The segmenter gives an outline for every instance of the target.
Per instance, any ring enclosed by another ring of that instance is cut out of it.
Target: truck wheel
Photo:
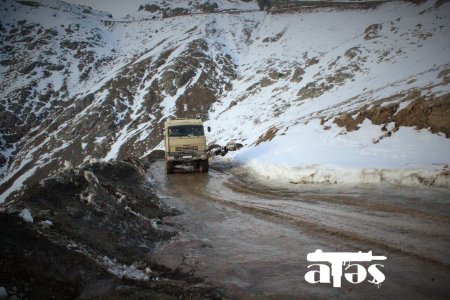
[[[172,162],[167,161],[166,164],[166,174],[173,174],[174,172],[174,163]]]
[[[204,172],[208,172],[209,166],[209,161],[207,160],[203,160],[199,162],[199,171],[203,173]]]

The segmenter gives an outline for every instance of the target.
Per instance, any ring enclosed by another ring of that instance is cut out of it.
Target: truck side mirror
[[[211,132],[211,127],[208,126],[207,129],[208,132]]]
[[[161,137],[164,137],[164,130],[161,130],[160,135],[161,133]]]

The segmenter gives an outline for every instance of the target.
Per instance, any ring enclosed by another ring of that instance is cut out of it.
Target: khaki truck
[[[174,171],[174,166],[183,164],[188,165],[193,165],[195,169],[201,172],[208,172],[209,165],[205,134],[204,131],[203,122],[199,119],[173,119],[165,122],[164,129],[165,154],[166,166],[166,173],[171,175]],[[211,130],[208,126],[208,132]]]

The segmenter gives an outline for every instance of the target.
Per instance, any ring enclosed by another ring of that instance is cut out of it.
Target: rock
[[[148,4],[144,5],[140,5],[138,11],[143,11],[141,10],[146,11],[152,13],[156,12],[160,10],[160,7],[158,5],[154,4]]]
[[[0,167],[4,165],[6,162],[7,161],[5,157],[1,154],[0,155]]]
[[[295,69],[290,81],[292,82],[299,83],[303,79],[302,75],[306,73],[305,72],[302,68],[298,67]]]
[[[319,63],[319,59],[317,57],[313,57],[313,58],[307,60],[305,64],[306,67],[308,67],[312,65],[318,64]]]
[[[218,7],[217,3],[213,2],[214,3],[206,2],[202,4],[198,7],[204,12],[214,12]]]
[[[120,195],[117,200],[117,203],[120,204],[121,204],[125,201],[126,201],[127,198],[126,195]]]
[[[64,163],[64,170],[73,169],[73,164],[69,161],[65,160]]]
[[[270,79],[275,80],[275,81],[280,79],[284,79],[288,77],[290,73],[289,71],[287,72],[280,72],[276,70],[272,70],[269,74]]]
[[[236,141],[230,141],[232,142],[228,142],[225,147],[229,151],[236,151],[242,148],[243,146],[243,144],[235,142]]]
[[[91,184],[99,184],[99,180],[98,179],[92,171],[84,171],[84,176],[88,183],[89,182]]]
[[[382,28],[382,24],[373,24],[369,26],[368,26],[365,31],[364,34],[365,34],[364,39],[367,40],[375,39],[375,38],[379,37],[378,33]]]
[[[49,220],[47,220],[39,222],[36,224],[42,227],[47,229],[53,226],[53,222]]]
[[[276,135],[279,130],[280,129],[275,126],[271,126],[264,134],[260,135],[256,141],[254,142],[255,146],[259,145],[259,144],[267,141],[271,141]]]
[[[71,217],[74,218],[81,218],[83,215],[83,213],[75,207],[73,206],[67,206],[66,209],[67,214]]]
[[[262,79],[260,83],[261,88],[262,87],[266,87],[271,85],[275,82],[271,80],[270,79],[266,77]]]
[[[233,108],[232,107],[237,105],[237,102],[233,100],[230,102],[230,103],[228,108],[231,109],[229,108]]]
[[[262,40],[263,43],[269,43],[269,42],[271,43],[278,42],[283,36],[285,32],[283,31],[279,33],[273,37],[267,37]]]
[[[34,214],[35,218],[38,219],[46,219],[50,217],[51,215],[51,210],[49,209],[45,209],[37,211]]]
[[[225,91],[232,91],[233,89],[233,85],[230,83],[226,83],[225,87]]]
[[[14,215],[19,213],[19,212],[16,208],[12,207],[8,207],[6,210],[6,213],[10,215]]]
[[[154,150],[147,156],[146,157],[146,158],[151,160],[160,159],[164,159],[165,155],[165,151],[163,150]]]
[[[305,86],[301,89],[299,91],[296,96],[299,96],[298,100],[302,100],[310,98],[317,98],[333,87],[334,86],[330,84],[326,84],[322,82],[320,85],[316,85],[315,82],[310,82]]]
[[[257,0],[257,3],[261,11],[265,10],[269,11],[272,5],[271,1],[269,0]]]
[[[353,47],[347,50],[344,54],[347,58],[352,59],[357,56],[357,55],[361,53],[360,47],[358,46],[354,46],[356,47]]]
[[[442,80],[444,84],[444,85],[448,85],[450,82],[450,69],[444,69],[446,70],[442,70],[438,75],[437,78],[442,78]]]

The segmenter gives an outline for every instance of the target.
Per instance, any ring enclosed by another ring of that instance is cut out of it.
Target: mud
[[[129,158],[128,162],[96,163],[77,169],[60,170],[40,183],[30,186],[0,208],[0,287],[5,287],[10,299],[170,299],[189,298],[222,298],[220,290],[201,279],[179,270],[171,270],[159,264],[151,255],[155,245],[174,236],[181,229],[174,225],[165,225],[166,230],[161,228],[162,218],[175,215],[180,212],[163,204],[156,195],[145,171],[150,162]],[[20,217],[25,208],[31,213],[32,223]]]
[[[450,197],[448,189],[399,187],[395,186],[368,186],[274,185],[267,181],[256,182],[246,174],[227,168],[200,175],[187,172],[166,176],[163,172],[163,162],[156,162],[149,171],[159,189],[162,200],[180,210],[184,214],[164,218],[165,222],[182,224],[184,232],[167,242],[160,243],[153,253],[159,262],[171,269],[181,270],[203,278],[222,288],[230,298],[285,299],[321,299],[338,298],[361,299],[399,298],[418,299],[446,299],[450,292],[448,285],[450,265],[448,257],[450,224],[448,205]],[[386,280],[379,288],[367,281],[357,285],[343,283],[343,288],[335,288],[326,284],[310,285],[304,279],[308,264],[305,256],[317,249],[328,251],[373,251],[374,255],[387,255],[383,270]]]
[[[275,184],[269,180],[253,178],[232,165],[212,163],[209,174],[193,172],[188,168],[180,169],[174,175],[165,175],[163,161],[153,162],[131,158],[124,162],[91,164],[79,169],[60,170],[44,181],[30,187],[0,209],[0,287],[5,287],[10,299],[225,299],[328,299],[333,298],[364,299],[397,298],[420,299],[446,299],[450,292],[450,260],[447,253],[450,248],[450,193],[448,189],[422,187],[327,185],[307,185]],[[379,287],[366,281],[355,286],[343,280],[343,288],[334,288],[329,284],[308,284],[304,278],[308,265],[306,255],[316,250],[353,252],[363,251],[387,257],[382,269],[387,279]],[[20,215],[24,208],[31,212],[33,222],[26,222]]]

